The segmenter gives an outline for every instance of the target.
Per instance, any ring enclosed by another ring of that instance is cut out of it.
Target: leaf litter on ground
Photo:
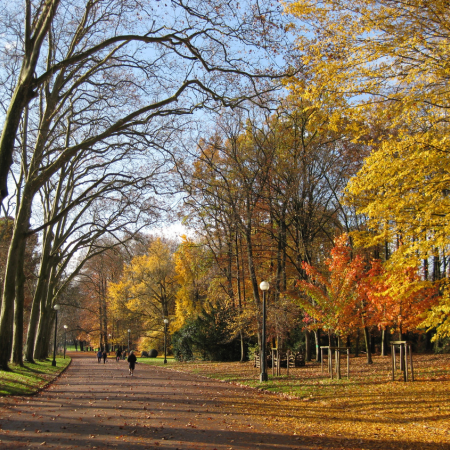
[[[261,408],[272,413],[263,419],[268,427],[303,438],[318,439],[316,443],[324,445],[324,439],[332,438],[342,442],[342,448],[363,449],[389,448],[414,450],[450,448],[450,355],[413,354],[415,382],[404,382],[401,372],[397,369],[394,382],[391,378],[391,356],[373,356],[373,364],[367,364],[365,356],[350,359],[350,379],[346,378],[345,358],[342,359],[342,376],[340,380],[330,378],[325,367],[322,374],[320,363],[307,362],[305,367],[290,369],[289,377],[283,368],[280,376],[272,376],[272,370],[268,369],[269,379],[267,383],[259,383],[259,369],[254,367],[253,362],[239,363],[195,362],[171,364],[170,368],[228,382],[240,386],[253,388],[278,395],[262,395],[255,404],[253,395],[242,395],[239,404],[234,405],[241,413],[248,416],[251,423],[251,416],[261,418]]]

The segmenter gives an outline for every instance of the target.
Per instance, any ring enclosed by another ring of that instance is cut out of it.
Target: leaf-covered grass
[[[319,363],[307,363],[306,367],[291,369],[288,377],[284,368],[280,377],[272,377],[272,369],[268,369],[269,379],[267,383],[259,383],[259,370],[250,363],[218,363],[208,362],[174,363],[171,368],[272,392],[287,397],[285,401],[278,396],[260,396],[260,401],[270,405],[273,414],[263,418],[267,426],[292,434],[312,438],[331,437],[342,441],[342,448],[412,449],[416,450],[450,448],[450,355],[414,355],[415,382],[403,383],[401,373],[397,370],[395,382],[391,380],[391,357],[375,356],[373,365],[367,365],[365,357],[350,358],[350,379],[345,378],[346,367],[342,358],[342,380],[330,379],[325,366],[322,374]],[[261,416],[256,406],[243,400],[238,412],[250,416]],[[361,445],[355,447],[355,441]]]
[[[341,361],[341,380],[329,378],[325,361],[322,374],[320,363],[308,362],[305,367],[290,369],[290,374],[286,375],[286,368],[281,368],[281,376],[273,376],[271,367],[267,369],[269,380],[265,383],[259,383],[259,369],[254,367],[252,362],[241,363],[235,362],[231,363],[209,362],[200,361],[185,363],[174,362],[172,367],[212,378],[259,388],[270,391],[288,394],[294,396],[312,395],[320,397],[339,390],[349,393],[372,386],[391,385],[391,358],[378,356],[373,357],[374,364],[368,365],[364,356],[358,358],[350,357],[350,379],[346,375],[346,360],[344,355]],[[414,355],[414,375],[416,382],[450,381],[450,355]],[[397,370],[395,374],[395,381],[403,381],[402,374],[398,369],[398,355],[397,357]]]
[[[71,358],[66,355],[66,359],[59,357],[56,358],[56,368],[51,365],[52,360],[39,361],[35,363],[24,362],[24,367],[18,365],[10,364],[10,371],[0,371],[0,396],[11,395],[31,395],[37,392],[53,380],[70,364]]]

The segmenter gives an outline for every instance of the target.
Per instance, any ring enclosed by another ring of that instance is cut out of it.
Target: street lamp
[[[164,320],[164,364],[167,364],[167,326],[169,322],[169,321],[166,317]]]
[[[68,326],[66,325],[62,326],[64,327],[64,358],[65,360],[66,352],[66,334]]]
[[[130,335],[131,331],[132,330],[128,329],[128,342],[127,351],[129,355],[130,347]]]
[[[113,349],[111,343],[112,342],[111,338],[111,334],[107,335],[109,336],[109,349],[111,352],[111,348],[113,352],[114,351],[114,347]]]
[[[271,287],[267,281],[262,281],[260,284],[260,288],[263,292],[263,306],[262,329],[261,351],[260,362],[260,382],[268,381],[268,377],[266,369],[266,352],[265,348],[266,340],[266,292]]]
[[[60,305],[56,304],[53,307],[56,312],[55,323],[54,338],[54,342],[53,357],[52,366],[56,366],[56,346],[57,330],[57,326],[58,310],[60,309]]]

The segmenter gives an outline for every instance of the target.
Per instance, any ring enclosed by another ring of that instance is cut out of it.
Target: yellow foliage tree
[[[447,216],[450,205],[449,194],[448,120],[446,111],[448,107],[450,16],[448,6],[444,1],[425,2],[418,0],[402,3],[385,0],[374,2],[370,0],[335,1],[299,0],[287,6],[287,10],[298,19],[298,48],[306,69],[303,75],[290,84],[292,91],[317,106],[332,103],[341,107],[330,112],[328,123],[347,127],[349,135],[356,141],[363,137],[372,147],[373,151],[360,172],[349,184],[349,202],[358,204],[359,212],[370,218],[369,227],[380,232],[375,238],[375,242],[402,235],[401,260],[406,256],[423,258],[436,253],[436,249],[446,247],[449,233]],[[367,133],[375,121],[383,124],[384,131],[373,141],[368,140]]]
[[[117,283],[111,283],[108,290],[116,316],[126,317],[134,323],[141,337],[145,337],[140,344],[142,348],[146,348],[152,340],[159,339],[162,335],[164,318],[168,318],[174,315],[176,293],[178,289],[177,277],[173,257],[173,252],[169,244],[159,238],[150,243],[147,254],[134,257],[129,265],[125,267],[122,279]]]
[[[441,277],[446,268],[439,258],[448,256],[448,248],[450,200],[450,162],[447,142],[449,127],[448,112],[450,15],[447,2],[439,0],[425,2],[418,0],[403,2],[360,0],[341,1],[327,0],[297,0],[285,8],[298,19],[298,47],[306,71],[290,85],[294,93],[307,99],[317,106],[330,101],[339,106],[329,118],[331,127],[345,127],[349,136],[356,142],[363,142],[371,146],[372,152],[361,171],[349,183],[347,200],[358,207],[358,212],[368,217],[368,232],[358,236],[359,242],[368,245],[387,243],[394,252],[389,262],[389,266],[406,271],[421,268],[426,277],[430,261],[434,266],[433,280]],[[430,326],[438,326],[448,318],[448,295],[444,294],[439,310],[434,310],[426,324]],[[381,124],[382,131],[374,140],[370,135],[370,127]],[[450,335],[448,326],[441,332]]]
[[[358,106],[344,114],[360,118],[363,110],[371,110],[374,102],[387,104],[383,114],[396,124],[418,127],[422,124],[427,129],[444,119],[443,114],[448,105],[447,85],[449,74],[449,58],[450,16],[447,3],[440,0],[425,2],[421,0],[412,0],[407,3],[384,0],[355,0],[345,1],[323,0],[298,0],[286,5],[287,11],[297,18],[297,43],[305,69],[291,85],[292,89],[315,104],[328,101],[331,96],[339,105]],[[342,111],[336,111],[336,117],[342,116]]]
[[[197,315],[205,305],[209,283],[209,273],[212,264],[211,255],[203,245],[183,235],[182,241],[174,255],[175,268],[178,282],[180,287],[176,295],[175,315],[175,319],[171,326],[171,331],[176,331],[180,329],[188,319]]]

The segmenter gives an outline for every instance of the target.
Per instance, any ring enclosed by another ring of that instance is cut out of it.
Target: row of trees
[[[282,297],[290,297],[307,312],[308,329],[332,331],[343,337],[362,327],[367,340],[369,326],[400,333],[430,328],[437,338],[449,336],[448,251],[448,113],[448,79],[445,62],[448,55],[448,9],[443,2],[410,2],[406,4],[387,1],[372,2],[364,0],[345,2],[300,0],[289,4],[286,9],[296,19],[297,55],[303,65],[302,73],[286,82],[292,96],[287,105],[289,120],[281,108],[278,117],[244,123],[236,119],[234,127],[218,123],[221,133],[214,132],[200,144],[187,188],[190,195],[186,202],[189,222],[200,232],[217,257],[222,270],[224,290],[239,299],[244,280],[248,281],[256,310],[261,310],[257,282],[265,277],[274,284],[273,303],[278,305]],[[352,242],[345,246],[338,240],[331,260],[326,260],[333,239],[344,231],[351,232]],[[301,117],[301,127],[296,126],[293,117]],[[281,137],[280,131],[285,125],[288,131]],[[240,253],[247,265],[239,265]]]
[[[363,333],[369,363],[371,359],[370,332],[375,329],[381,330],[383,354],[389,333],[397,333],[400,338],[424,324],[425,315],[439,300],[432,273],[425,274],[411,267],[401,268],[387,264],[401,244],[386,241],[383,245],[372,245],[365,250],[354,248],[346,232],[363,234],[366,226],[351,207],[344,204],[341,191],[362,164],[360,146],[349,141],[347,136],[326,130],[319,112],[289,99],[276,115],[268,115],[243,122],[239,116],[224,113],[218,120],[209,139],[203,138],[190,157],[175,162],[186,194],[181,212],[185,224],[191,226],[197,233],[195,240],[186,238],[179,245],[152,239],[138,248],[128,246],[129,257],[115,256],[119,270],[96,288],[88,287],[87,306],[100,289],[99,314],[90,317],[100,323],[99,344],[107,344],[107,329],[115,330],[114,339],[121,343],[127,342],[126,329],[131,328],[135,337],[145,338],[141,343],[143,350],[160,340],[164,318],[170,317],[175,351],[189,355],[195,346],[211,357],[228,358],[221,345],[239,340],[242,361],[246,356],[246,343],[260,337],[261,300],[258,288],[260,279],[268,279],[272,285],[269,297],[269,337],[281,345],[298,329],[303,329],[309,359],[311,355],[311,332],[315,338],[316,348],[321,345],[320,332],[339,339],[358,338]],[[214,331],[215,347],[205,351],[206,335],[197,333],[208,328]],[[95,328],[91,325],[91,338],[97,343]],[[115,265],[107,263],[107,272]]]
[[[216,327],[219,344],[238,338],[243,359],[245,338],[260,338],[261,299],[258,284],[263,279],[270,281],[270,337],[282,341],[293,329],[304,328],[307,350],[313,333],[318,347],[321,331],[343,338],[364,333],[367,343],[370,328],[402,334],[421,326],[435,330],[437,337],[447,336],[450,330],[448,275],[447,71],[448,9],[442,2],[338,1],[297,0],[285,6],[290,16],[282,16],[278,6],[214,1],[150,3],[129,0],[93,1],[27,0],[24,12],[11,5],[3,11],[1,93],[5,116],[0,144],[0,187],[4,220],[1,248],[9,248],[4,270],[0,322],[0,366],[5,369],[12,353],[14,362],[22,363],[23,332],[26,328],[26,358],[45,357],[55,302],[63,300],[82,311],[79,333],[97,333],[101,346],[132,328],[150,339],[160,330],[162,317],[171,317],[172,329],[184,343],[204,340],[192,337],[196,327],[203,330],[206,318],[223,321]],[[178,247],[137,234],[157,221],[163,209],[162,194],[184,192],[180,218],[197,234],[194,240],[185,239]],[[275,106],[269,93],[277,89],[275,65],[294,32],[296,49],[287,57],[294,70],[282,80],[288,91],[271,112],[254,106]],[[191,120],[199,110],[214,110],[216,121],[210,122],[202,115],[199,137]],[[34,281],[25,289],[27,279],[38,270]],[[29,310],[28,325],[24,324],[25,310]],[[229,112],[225,107],[246,106]],[[292,26],[281,23],[292,18]]]
[[[301,0],[287,4],[297,38],[292,64],[303,67],[300,73],[285,82],[290,93],[274,114],[261,115],[260,111],[245,116],[224,111],[195,144],[185,143],[183,156],[174,160],[186,195],[181,215],[183,222],[197,233],[195,241],[182,243],[176,257],[182,283],[174,313],[176,320],[173,330],[188,329],[207,305],[218,305],[230,312],[227,316],[229,337],[260,337],[261,300],[258,285],[262,279],[270,280],[270,337],[281,339],[302,323],[308,348],[311,331],[320,345],[320,331],[342,338],[364,334],[369,361],[369,331],[379,328],[384,342],[388,331],[402,337],[407,332],[432,329],[436,338],[448,336],[448,235],[447,104],[448,8],[440,2],[398,4],[382,0],[376,3],[363,0],[348,2]]]
[[[55,303],[61,302],[87,262],[132,240],[142,228],[152,226],[166,208],[163,196],[173,191],[170,176],[173,145],[189,127],[197,111],[214,108],[218,105],[236,107],[244,101],[257,101],[262,93],[276,90],[277,67],[273,64],[261,66],[261,55],[274,63],[272,56],[282,50],[284,41],[281,10],[269,2],[259,2],[258,7],[242,2],[192,1],[188,5],[181,1],[167,3],[129,0],[37,0],[24,0],[25,5],[11,2],[0,12],[0,88],[2,127],[0,142],[0,199],[4,220],[11,221],[12,229],[1,236],[3,245],[9,248],[2,274],[2,294],[0,320],[0,368],[7,369],[9,360],[22,365],[25,333],[25,359],[46,357]],[[27,250],[34,241],[41,247],[34,252],[38,260],[30,293],[25,292]],[[105,340],[108,334],[104,324],[100,327]]]
[[[335,105],[335,113],[329,116],[329,127],[343,130],[356,145],[368,145],[370,152],[361,170],[350,180],[345,193],[347,205],[353,205],[366,221],[366,227],[353,235],[357,245],[385,247],[384,266],[406,282],[413,272],[424,280],[432,281],[439,292],[439,297],[428,313],[424,325],[436,330],[436,338],[449,336],[448,253],[448,99],[447,48],[449,15],[448,8],[441,1],[400,3],[381,0],[376,2],[361,0],[347,2],[300,0],[290,4],[287,9],[297,20],[299,56],[308,69],[288,85],[292,93],[306,99],[318,108],[331,104]],[[402,282],[391,280],[387,287],[392,296],[402,296]]]

